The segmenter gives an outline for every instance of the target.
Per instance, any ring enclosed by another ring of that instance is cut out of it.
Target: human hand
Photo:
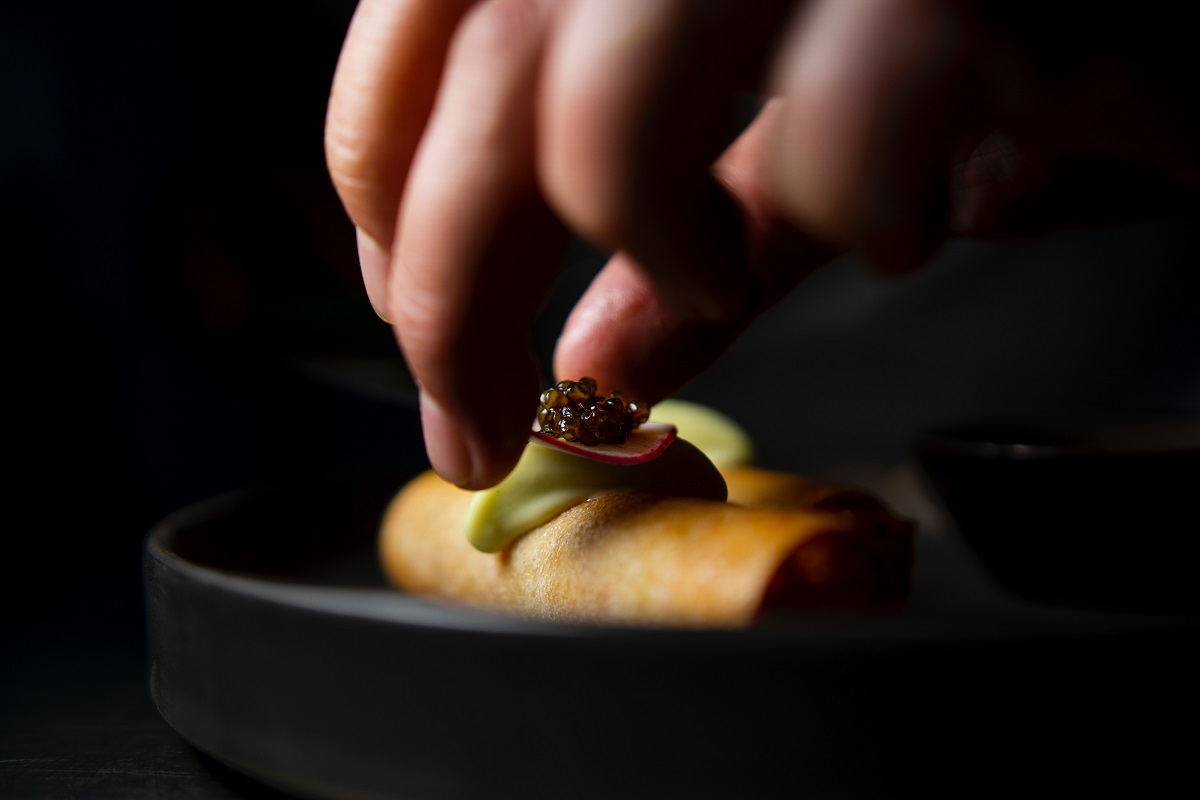
[[[1139,165],[1192,187],[1200,186],[1191,129],[1141,90],[1162,75],[1128,71],[1125,58],[1050,69],[970,5],[946,0],[884,0],[746,3],[669,0],[362,0],[346,40],[330,100],[326,142],[331,175],[358,233],[364,283],[375,309],[391,325],[421,393],[422,421],[431,462],[443,476],[469,489],[491,486],[510,470],[526,440],[540,385],[527,333],[574,233],[615,254],[569,317],[554,356],[557,377],[596,376],[603,391],[618,388],[653,404],[710,365],[751,320],[833,255],[851,249],[882,270],[908,270],[927,261],[948,234],[1001,235],[1018,228],[1061,225],[1066,205],[1029,203],[1052,188],[1067,155]],[[771,96],[749,127],[734,138],[732,112],[745,91]]]

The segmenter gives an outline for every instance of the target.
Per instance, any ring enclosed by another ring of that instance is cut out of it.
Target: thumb
[[[643,269],[625,253],[616,253],[602,269],[568,317],[555,351],[554,367],[556,378],[595,377],[602,392],[619,390],[643,402],[654,403],[668,396],[712,364],[747,325],[748,317],[721,321],[686,319],[670,305],[665,295]]]

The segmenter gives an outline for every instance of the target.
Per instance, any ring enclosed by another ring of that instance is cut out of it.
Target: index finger
[[[550,287],[567,242],[566,233],[542,200],[533,172],[533,113],[536,76],[545,31],[553,8],[553,0],[492,0],[469,13],[453,45],[438,102],[417,154],[401,205],[386,301],[401,348],[419,388],[426,448],[435,469],[445,478],[466,488],[481,489],[497,483],[515,464],[529,436],[541,386],[531,341],[531,325]]]
[[[458,21],[475,0],[361,0],[354,12],[334,74],[326,117],[324,146],[329,174],[349,216],[357,227],[386,249],[391,245],[399,199],[408,169],[434,101],[447,48]]]

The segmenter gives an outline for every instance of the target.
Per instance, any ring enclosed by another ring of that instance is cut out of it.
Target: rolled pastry
[[[471,494],[426,471],[400,490],[386,509],[380,528],[379,553],[384,573],[395,586],[415,595],[548,620],[677,627],[743,627],[784,609],[894,609],[902,605],[908,590],[914,528],[867,493],[793,475],[746,466],[722,470],[728,489],[727,502],[637,491],[604,493],[566,509],[496,553],[479,552],[462,534]]]

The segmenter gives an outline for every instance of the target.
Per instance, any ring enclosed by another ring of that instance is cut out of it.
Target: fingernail
[[[468,445],[461,435],[459,427],[440,405],[427,394],[422,393],[420,397],[420,411],[426,451],[434,470],[446,480],[462,487],[470,483],[474,469],[471,453]]]
[[[360,229],[355,229],[360,267],[367,295],[376,314],[385,322],[390,322],[387,313],[387,278],[389,269],[390,253]]]

